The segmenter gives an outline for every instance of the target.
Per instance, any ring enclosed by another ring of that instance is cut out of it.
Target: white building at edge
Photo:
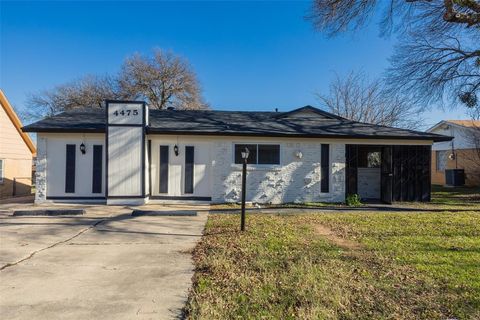
[[[110,204],[142,204],[146,203],[204,201],[219,203],[241,201],[241,151],[248,147],[250,153],[247,170],[247,201],[259,203],[317,202],[343,202],[347,194],[359,194],[362,198],[390,203],[396,201],[430,201],[430,175],[431,147],[434,142],[451,140],[448,136],[354,122],[309,106],[285,112],[197,111],[149,110],[143,101],[106,101],[106,108],[91,108],[65,112],[39,121],[23,128],[25,132],[37,132],[36,202],[98,202]]]

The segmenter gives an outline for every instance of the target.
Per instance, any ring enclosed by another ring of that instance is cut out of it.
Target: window
[[[253,144],[236,144],[235,147],[235,164],[239,164],[243,163],[241,153],[244,152],[245,148],[248,148],[249,152],[248,163],[252,164],[256,164],[257,154],[257,145]]]
[[[441,150],[443,151],[436,151],[436,170],[439,171],[445,171],[447,160],[447,151],[445,150]]]
[[[4,175],[4,160],[2,159],[0,159],[0,183],[3,183]]]
[[[258,145],[258,164],[280,164],[280,146],[278,145]]]
[[[381,153],[377,151],[375,152],[369,152],[367,155],[367,167],[370,168],[379,168],[381,163]]]
[[[280,145],[270,144],[235,144],[235,157],[234,161],[237,165],[243,163],[243,158],[242,160],[241,154],[247,147],[249,151],[248,163],[251,164],[272,165],[276,165],[280,164]]]
[[[377,146],[371,146],[365,145],[367,146],[359,146],[358,149],[358,167],[361,168],[380,168],[381,162],[381,148]]]

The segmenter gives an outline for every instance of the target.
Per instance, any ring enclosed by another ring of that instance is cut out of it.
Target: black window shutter
[[[162,145],[161,147],[160,145],[160,167],[159,165],[160,181],[159,192],[162,193],[168,193],[168,187],[169,165],[169,146]]]
[[[93,148],[93,167],[92,188],[92,193],[101,193],[102,191],[102,162],[103,146],[101,145],[94,145]]]
[[[192,146],[186,146],[185,149],[185,193],[188,194],[192,194],[193,192],[194,176],[194,147]]]
[[[328,144],[322,144],[321,147],[321,192],[324,193],[328,193],[329,191],[329,163],[330,145]]]
[[[358,156],[358,145],[347,144],[346,147],[346,154],[345,152],[346,158],[346,191],[345,195],[347,196],[353,194],[357,194],[357,190]]]
[[[75,191],[75,167],[76,149],[76,145],[74,144],[67,144],[66,147],[66,163],[65,186],[65,193],[74,193]]]

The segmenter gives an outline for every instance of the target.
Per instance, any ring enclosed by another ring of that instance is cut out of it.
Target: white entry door
[[[211,187],[210,183],[211,165],[210,142],[184,141],[175,142],[165,141],[152,142],[152,193],[153,197],[160,196],[163,198],[170,197],[183,197],[187,198],[192,197],[211,197]]]

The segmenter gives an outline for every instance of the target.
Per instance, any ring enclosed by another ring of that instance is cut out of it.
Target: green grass
[[[377,213],[371,212],[296,214],[291,215],[265,214],[248,214],[247,219],[247,232],[238,232],[239,215],[210,215],[203,238],[194,251],[196,270],[193,289],[187,307],[187,317],[191,319],[448,319],[480,319],[480,212],[445,212],[430,213]],[[334,235],[318,234],[318,226],[330,229]],[[344,243],[344,238],[359,245],[352,247]]]
[[[334,207],[339,207],[344,206],[343,204],[327,202],[309,202],[295,203],[291,203],[275,204],[261,204],[259,208],[312,208],[331,207],[336,206]],[[240,209],[241,205],[238,203],[220,203],[218,204],[213,204],[209,207],[211,211],[220,211],[236,209]],[[255,208],[257,207],[249,203],[246,206],[247,209],[251,208]]]
[[[457,187],[453,188],[438,186],[432,186],[432,197],[431,202],[398,202],[393,204],[408,207],[413,207],[421,209],[435,209],[448,210],[459,209],[480,210],[480,188]],[[346,207],[346,204],[323,202],[305,202],[303,203],[266,204],[260,204],[260,208],[308,208],[337,207]],[[219,211],[239,209],[241,206],[237,203],[223,203],[219,204],[211,204],[211,211]],[[247,204],[247,208],[255,207],[251,204]],[[360,204],[357,206],[367,206],[370,204]]]
[[[480,188],[457,187],[453,188],[445,187],[434,185],[432,188],[432,204],[438,204],[458,206],[478,206],[480,209]]]

